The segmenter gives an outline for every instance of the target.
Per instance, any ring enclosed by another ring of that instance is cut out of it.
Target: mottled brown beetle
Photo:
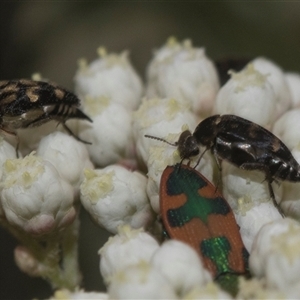
[[[0,81],[0,130],[13,135],[17,136],[17,130],[20,129],[38,126],[51,120],[55,120],[62,124],[66,131],[78,140],[82,142],[87,143],[75,135],[65,123],[69,119],[73,118],[84,119],[92,122],[92,120],[79,109],[80,101],[74,94],[51,82],[36,81],[24,79],[14,80]]]
[[[183,132],[180,136],[178,142],[173,144],[166,141],[166,140],[147,135],[146,137],[157,139],[178,147],[179,154],[182,160],[187,159],[193,156],[200,154],[199,146],[203,146],[206,148],[201,154],[198,163],[206,151],[210,149],[215,158],[217,164],[221,172],[221,161],[225,160],[238,167],[245,170],[258,170],[265,173],[268,184],[269,192],[274,204],[282,215],[283,214],[276,201],[272,186],[272,181],[287,181],[296,182],[300,181],[300,166],[292,155],[290,151],[283,142],[270,132],[257,124],[243,118],[233,115],[215,115],[205,119],[198,124],[193,134],[188,130]]]

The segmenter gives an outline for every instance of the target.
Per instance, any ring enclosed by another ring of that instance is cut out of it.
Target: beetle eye
[[[190,153],[190,156],[194,156],[199,155],[200,152],[198,146],[197,147],[197,148],[192,150]]]

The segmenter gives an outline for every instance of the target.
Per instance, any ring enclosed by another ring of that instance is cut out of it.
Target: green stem
[[[79,219],[77,218],[71,226],[69,226],[65,233],[61,244],[62,248],[63,257],[62,263],[63,275],[66,286],[68,289],[73,290],[78,287],[81,281],[81,274],[79,270],[78,257],[78,247],[79,225]]]
[[[76,289],[79,285],[81,280],[81,275],[79,270],[78,257],[78,242],[79,220],[78,215],[74,222],[62,232],[53,234],[47,238],[39,239],[32,236],[23,231],[12,226],[5,220],[0,220],[0,224],[4,227],[23,245],[27,248],[40,265],[42,270],[39,275],[41,277],[48,281],[54,289],[66,288],[71,291]]]

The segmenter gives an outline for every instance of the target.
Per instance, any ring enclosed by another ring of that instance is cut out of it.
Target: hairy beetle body
[[[285,180],[295,182],[300,181],[300,166],[292,155],[290,151],[282,141],[269,131],[255,123],[234,115],[215,115],[204,120],[197,126],[193,134],[193,138],[201,145],[211,150],[220,166],[223,159],[242,169],[249,170],[259,170],[265,172],[267,180],[271,181],[276,180]]]
[[[51,120],[59,121],[69,133],[79,140],[66,125],[65,123],[68,119],[75,118],[84,119],[92,122],[92,120],[79,109],[80,101],[77,96],[54,83],[50,83],[41,81],[36,81],[24,79],[14,80],[0,81],[0,129],[10,134],[16,135],[16,131],[21,128],[26,128],[38,126]]]
[[[281,214],[283,214],[275,199],[275,197],[271,183],[274,181],[284,180],[294,182],[300,181],[300,166],[284,143],[269,131],[257,124],[235,115],[214,115],[201,121],[196,128],[193,134],[188,130],[183,132],[180,136],[178,142],[171,145],[177,146],[182,161],[200,154],[200,145],[206,149],[201,153],[198,164],[205,151],[210,150],[214,156],[220,171],[222,160],[225,160],[238,167],[245,170],[258,170],[265,173],[271,198]],[[155,138],[154,136],[147,136],[145,137]],[[163,139],[157,138],[159,140],[166,141]]]

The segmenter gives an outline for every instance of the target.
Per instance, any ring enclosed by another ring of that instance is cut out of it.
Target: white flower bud
[[[300,221],[300,182],[291,182],[285,181],[282,183],[283,189],[283,195],[281,203],[281,207],[285,215],[293,218],[299,221]],[[300,162],[300,140],[299,143],[297,147],[296,147],[292,150],[292,154],[298,163]]]
[[[266,299],[264,300],[271,299],[279,299],[284,300],[284,299],[288,300],[293,298],[290,298],[284,293],[273,288],[271,288],[273,289],[266,287],[264,280],[259,280],[255,277],[247,280],[242,277],[240,277],[239,282],[239,290],[236,299],[243,300],[241,299],[246,300]]]
[[[6,218],[11,225],[16,226],[29,233],[35,235],[47,234],[55,230],[64,228],[70,224],[75,219],[76,213],[73,203],[74,199],[73,195],[74,191],[71,185],[62,179],[58,172],[52,164],[37,157],[32,154],[22,159],[13,159],[7,160],[3,166],[3,172],[0,195],[2,205]]]
[[[300,74],[296,73],[294,73],[288,72],[290,73],[285,73],[285,78],[289,88],[291,99],[291,107],[294,108],[299,107],[300,105]]]
[[[289,88],[283,72],[281,68],[276,64],[270,60],[263,57],[258,57],[251,62],[256,70],[267,76],[267,80],[270,82],[275,93],[276,110],[275,113],[275,120],[291,107],[291,97]],[[262,110],[265,111],[265,108]]]
[[[274,120],[274,116],[276,109],[276,105],[275,94],[271,85],[268,81],[266,75],[264,75],[253,67],[250,63],[245,69],[237,73],[232,72],[231,77],[224,86],[220,89],[216,99],[216,102],[213,110],[215,114],[234,114],[256,123],[264,127],[270,127]]]
[[[98,300],[107,300],[108,298],[108,294],[104,293],[96,292],[87,292],[83,290],[76,290],[75,292],[71,292],[71,291],[64,289],[60,289],[62,290],[56,290],[53,296],[54,297],[49,298],[49,300],[87,300],[91,299]]]
[[[254,205],[249,209],[247,206],[251,203],[245,203],[241,202],[245,199],[240,198],[240,209],[235,214],[236,221],[240,228],[240,233],[244,244],[247,250],[250,252],[252,248],[253,242],[257,234],[262,227],[266,224],[272,221],[282,219],[282,217],[271,201]],[[243,211],[244,208],[247,211]]]
[[[292,149],[297,146],[300,142],[300,108],[296,109],[294,109],[286,112],[275,122],[273,128],[273,132],[278,138],[282,140],[289,149]]]
[[[132,157],[134,148],[131,125],[132,121],[132,113],[118,103],[115,103],[108,98],[93,98],[87,97],[85,103],[85,112],[93,119],[93,123],[86,124],[82,122],[78,124],[79,128],[79,134],[80,138],[91,143],[90,145],[86,145],[91,159],[96,166],[100,167],[104,167],[110,164],[116,163],[125,158]]]
[[[80,188],[81,192],[81,201],[83,205],[97,224],[102,226],[112,233],[116,233],[119,225],[129,224],[134,228],[147,227],[153,222],[154,218],[153,213],[148,200],[146,192],[146,184],[147,180],[145,176],[137,172],[132,172],[118,165],[112,165],[100,170],[85,170],[85,178]]]
[[[119,55],[117,54],[108,54],[105,49],[100,47],[98,50],[99,58],[94,61],[89,65],[85,62],[82,61],[75,77],[75,89],[79,96],[79,97],[83,99],[88,96],[94,98],[99,98],[103,97],[112,99],[113,102],[122,105],[125,109],[133,110],[137,108],[141,100],[143,89],[142,82],[141,80],[133,68],[128,58],[128,52],[124,52]]]
[[[252,246],[253,240],[262,226],[268,222],[282,218],[270,197],[268,188],[264,173],[257,171],[249,171],[243,170],[224,161],[222,167],[223,195],[231,207],[234,211],[238,226],[239,224],[241,236],[247,250],[250,251]],[[281,201],[282,189],[275,184],[272,185],[276,199]]]
[[[106,282],[110,281],[112,275],[121,270],[133,264],[137,263],[141,260],[149,262],[153,254],[159,247],[158,242],[149,234],[140,229],[135,230],[130,228],[131,227],[127,225],[119,227],[117,235],[110,237],[103,247],[98,251],[101,256],[100,261],[100,270],[101,274]]]
[[[222,164],[222,174],[223,190],[223,194],[233,210],[238,211],[244,212],[244,213],[252,207],[261,203],[270,201],[270,196],[267,182],[265,179],[265,174],[262,172],[254,170],[244,170],[224,161]],[[280,202],[282,197],[282,188],[275,184],[272,185],[275,195],[277,202]]]
[[[3,162],[4,164],[7,159],[12,159],[16,158],[16,152],[15,148],[0,136],[0,179],[1,179],[3,171]]]
[[[275,221],[262,227],[255,239],[250,256],[249,263],[250,269],[253,274],[258,277],[265,277],[266,283],[269,288],[273,288],[282,291],[289,291],[295,287],[299,287],[300,273],[299,275],[300,263],[300,255],[299,251],[300,243],[300,227],[299,223],[289,218],[286,218],[279,221]]]
[[[37,150],[37,154],[54,165],[58,171],[61,177],[68,182],[74,187],[78,188],[82,180],[83,168],[94,168],[91,162],[89,159],[88,152],[84,144],[78,141],[73,137],[67,134],[60,132],[55,132],[43,138],[40,143]]]
[[[210,299],[215,300],[220,299],[228,300],[233,299],[228,293],[221,289],[218,285],[213,282],[209,282],[207,285],[203,286],[196,287],[194,288],[185,295],[182,299],[185,300],[206,300]]]
[[[34,277],[43,276],[43,273],[45,273],[46,269],[34,256],[30,251],[29,249],[23,246],[17,246],[14,250],[14,256],[16,264],[19,268],[22,271],[30,276]]]
[[[0,136],[0,179],[1,181],[3,170],[3,165],[7,159],[12,159],[16,158],[16,152],[14,147],[5,140],[4,139],[4,138]],[[1,219],[3,220],[5,219],[5,215],[3,210],[1,200],[0,201],[0,221]]]
[[[188,245],[182,242],[175,240],[169,240],[162,245],[154,254],[151,261],[154,266],[166,277],[171,284],[178,295],[183,295],[196,286],[202,286],[212,280],[210,273],[205,269],[196,251]]]
[[[58,130],[62,129],[60,125],[58,126],[57,122],[53,121],[50,121],[37,127],[33,127],[29,128],[21,129],[18,130],[19,146],[19,150],[22,154],[23,156],[27,155],[33,151],[35,151],[42,138]]]
[[[216,68],[210,59],[206,56],[204,48],[194,48],[189,40],[184,41],[180,45],[174,38],[170,38],[166,44],[156,52],[153,59],[148,66],[147,75],[148,85],[146,91],[147,98],[157,97],[166,98],[174,98],[184,103],[188,103],[192,108],[193,112],[203,117],[208,116],[211,112],[217,92],[219,89],[219,82]]]
[[[139,263],[135,264],[123,269],[117,273],[112,277],[111,282],[108,288],[109,299],[179,299],[176,294],[168,280],[153,266],[147,262],[143,261],[139,261]]]
[[[134,113],[133,122],[133,131],[136,147],[137,155],[141,158],[146,166],[149,156],[149,152],[150,146],[163,142],[144,137],[147,134],[155,137],[167,139],[168,134],[181,132],[182,126],[186,124],[187,128],[195,128],[197,124],[196,117],[189,110],[187,106],[174,99],[166,98],[162,99],[155,98],[147,100],[144,99],[138,110]]]

